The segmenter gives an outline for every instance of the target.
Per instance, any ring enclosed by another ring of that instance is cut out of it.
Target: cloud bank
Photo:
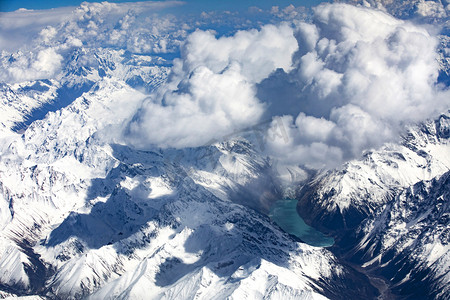
[[[15,83],[29,80],[58,78],[64,70],[64,63],[77,49],[97,49],[101,48],[122,49],[134,54],[159,55],[178,53],[181,46],[189,34],[193,32],[196,28],[215,29],[223,34],[234,32],[238,29],[245,29],[257,27],[268,21],[269,12],[262,11],[243,13],[221,11],[186,14],[185,10],[193,3],[178,1],[149,1],[118,3],[109,3],[105,1],[100,3],[83,2],[79,7],[67,7],[43,10],[28,10],[22,9],[17,11],[4,13],[0,12],[0,82]],[[34,69],[40,51],[53,51],[57,54],[54,58],[53,66],[48,65],[44,66],[45,72]],[[279,16],[278,22],[286,16]]]
[[[298,92],[297,100],[303,112],[295,116],[285,116],[284,120],[289,132],[290,141],[287,145],[276,140],[270,144],[273,153],[291,162],[300,162],[314,168],[340,164],[345,160],[359,156],[363,150],[377,147],[388,141],[397,139],[405,124],[421,121],[449,108],[450,93],[436,85],[439,67],[436,52],[437,40],[424,29],[394,18],[380,11],[341,4],[316,7],[312,24],[301,23],[296,34],[299,44],[299,50],[295,58],[296,68],[289,75],[289,79],[294,82]]]
[[[280,26],[266,25],[261,30],[239,31],[234,36],[216,38],[212,32],[204,31],[197,31],[190,35],[183,48],[181,59],[175,60],[172,72],[167,83],[152,97],[146,102],[129,126],[126,135],[128,140],[138,147],[192,147],[202,145],[231,132],[257,123],[264,111],[265,105],[257,99],[255,85],[275,70],[279,68],[289,72],[292,64],[292,55],[297,49],[297,42],[294,37],[292,28],[285,24]]]
[[[327,4],[316,7],[309,23],[302,22],[306,17],[307,11],[291,6],[284,8],[272,8],[270,14],[279,20],[288,20],[290,25],[265,25],[257,29],[236,31],[239,25],[257,27],[256,23],[235,22],[240,15],[229,13],[208,13],[192,19],[160,13],[162,9],[182,4],[174,1],[118,4],[103,3],[84,3],[77,8],[67,8],[48,11],[19,11],[0,15],[0,81],[9,83],[48,78],[58,78],[68,67],[64,65],[73,53],[102,48],[122,49],[135,54],[156,55],[178,52],[181,46],[181,58],[175,60],[168,81],[148,98],[123,131],[125,141],[139,148],[160,147],[191,147],[200,146],[273,117],[279,117],[274,122],[272,131],[276,130],[282,119],[287,138],[267,140],[269,153],[287,163],[299,164],[314,168],[335,166],[346,160],[359,156],[363,151],[397,139],[406,124],[419,121],[449,108],[450,93],[436,83],[439,69],[436,51],[437,39],[424,28],[395,18],[378,10],[342,4]],[[416,12],[439,11],[428,0]],[[221,36],[212,31],[197,30],[190,34],[195,28],[210,26],[219,30]],[[262,16],[259,9],[254,8],[255,19]],[[225,37],[222,32],[235,33]],[[80,60],[77,64],[91,64]]]
[[[263,27],[260,31],[242,31],[231,37],[215,38],[211,32],[197,31],[188,37],[181,59],[176,61],[169,81],[152,99],[148,100],[129,125],[127,135],[132,143],[139,147],[176,147],[199,146],[243,127],[255,124],[265,115],[282,117],[288,139],[267,140],[270,154],[287,163],[299,164],[313,168],[331,167],[358,156],[365,150],[398,138],[406,124],[423,120],[449,108],[450,93],[436,84],[439,69],[436,52],[437,40],[423,28],[395,18],[381,11],[342,4],[326,4],[315,8],[312,23],[298,23],[294,31],[287,25]],[[273,126],[280,126],[277,118]]]

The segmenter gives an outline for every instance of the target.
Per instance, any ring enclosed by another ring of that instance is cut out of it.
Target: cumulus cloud
[[[182,51],[182,58],[175,61],[170,79],[158,93],[148,100],[129,125],[126,134],[130,142],[139,147],[177,147],[198,146],[247,126],[254,125],[264,117],[282,116],[274,121],[270,130],[276,131],[282,121],[288,139],[268,139],[268,152],[286,164],[300,164],[311,168],[334,167],[349,159],[358,157],[364,150],[380,146],[384,143],[398,139],[406,124],[421,121],[449,108],[450,93],[437,83],[439,67],[436,53],[437,39],[422,27],[395,18],[378,10],[342,4],[325,4],[314,9],[314,15],[310,23],[298,23],[294,32],[288,25],[264,27],[260,30],[241,31],[230,37],[216,38],[212,32],[198,31],[190,35]]]
[[[178,53],[181,46],[190,32],[198,28],[218,28],[222,32],[234,32],[239,28],[253,28],[262,22],[262,13],[252,14],[243,14],[217,11],[206,14],[207,18],[184,14],[177,7],[190,4],[182,1],[156,1],[117,3],[109,3],[105,1],[100,3],[93,3],[83,2],[79,7],[66,7],[47,10],[19,10],[14,12],[0,13],[0,80],[10,83],[36,79],[53,78],[64,70],[56,70],[51,74],[48,68],[44,73],[26,69],[36,60],[40,52],[48,48],[58,54],[55,58],[59,59],[59,55],[63,57],[63,61],[70,58],[77,48],[92,49],[106,48],[123,49],[134,54],[157,55]],[[59,65],[64,68],[64,64]]]
[[[450,2],[447,0],[414,0],[404,1],[382,0],[346,0],[341,2],[343,2],[356,4],[368,7],[371,7],[386,11],[390,14],[401,19],[413,19],[417,22],[426,23],[438,23],[445,24],[450,6]]]
[[[239,31],[233,36],[216,38],[212,32],[198,30],[189,36],[182,50],[182,58],[175,61],[169,80],[156,95],[147,101],[131,123],[126,134],[129,141],[140,147],[155,145],[162,147],[180,147],[199,146],[243,127],[255,124],[264,112],[264,105],[256,97],[255,85],[276,69],[281,68],[288,72],[291,68],[292,55],[298,47],[291,28],[286,24],[278,26],[266,25],[261,30]]]
[[[257,29],[237,31],[226,21],[233,22],[240,16],[232,13],[210,13],[191,21],[166,14],[152,14],[160,9],[181,4],[174,1],[119,4],[104,3],[83,3],[80,7],[50,11],[21,11],[0,14],[0,81],[13,82],[54,77],[61,73],[65,60],[80,48],[93,49],[104,47],[127,50],[132,53],[152,55],[177,52],[181,44],[181,58],[174,61],[171,73],[166,83],[150,96],[126,127],[125,140],[138,147],[180,147],[199,146],[277,115],[271,130],[284,124],[287,139],[270,139],[267,149],[274,156],[288,163],[305,165],[314,168],[329,167],[358,156],[365,150],[398,138],[406,123],[419,121],[449,108],[450,94],[436,83],[439,69],[436,52],[437,40],[426,29],[398,19],[378,10],[342,4],[328,4],[317,7],[309,23],[300,22],[298,18],[305,18],[303,9],[293,7],[273,8],[271,14],[290,20],[292,25],[267,25]],[[441,7],[428,1],[419,1],[417,13],[425,15],[441,14]],[[212,24],[235,34],[217,37],[213,31],[198,30],[188,35],[194,28]],[[13,34],[20,36],[21,46],[7,44]],[[87,58],[78,60],[77,64],[91,64]],[[29,30],[30,35],[19,35]],[[241,26],[251,26],[238,21]]]
[[[417,5],[417,14],[424,17],[444,18],[448,15],[446,9],[443,4],[439,2],[429,1],[420,1]],[[447,6],[449,5],[448,3]]]
[[[405,124],[420,121],[443,111],[449,107],[450,94],[436,84],[439,69],[436,52],[437,40],[424,29],[394,18],[382,12],[370,9],[341,4],[319,6],[315,8],[312,24],[300,24],[296,35],[299,42],[299,50],[295,57],[296,68],[289,73],[289,80],[294,82],[299,93],[294,97],[302,111],[296,118],[286,117],[284,121],[289,133],[290,143],[284,145],[278,141],[271,142],[270,146],[274,155],[282,156],[291,161],[296,161],[314,168],[339,164],[344,160],[359,156],[363,150],[379,146],[398,137]],[[275,88],[284,89],[281,84]]]

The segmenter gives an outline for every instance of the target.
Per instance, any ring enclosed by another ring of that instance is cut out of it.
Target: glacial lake
[[[284,199],[276,202],[270,210],[269,217],[286,232],[299,238],[306,243],[313,246],[322,247],[331,247],[334,243],[334,239],[307,225],[304,221],[298,214],[296,208],[298,200],[292,199]]]

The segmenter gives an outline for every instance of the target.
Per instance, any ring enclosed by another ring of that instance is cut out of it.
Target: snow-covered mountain
[[[329,250],[308,246],[285,233],[264,215],[272,203],[282,196],[284,186],[271,160],[262,154],[251,141],[239,137],[223,142],[196,148],[142,151],[117,143],[113,132],[129,119],[146,95],[146,89],[139,91],[127,81],[134,74],[125,66],[112,65],[128,54],[113,52],[95,56],[110,74],[101,76],[95,68],[82,70],[83,78],[94,78],[89,89],[64,107],[50,112],[42,119],[21,127],[22,133],[17,133],[16,124],[34,113],[25,102],[21,110],[13,100],[2,103],[14,113],[3,130],[1,154],[1,262],[1,288],[12,295],[40,295],[44,297],[71,298],[90,297],[94,299],[115,298],[204,298],[317,298],[374,297],[379,292],[367,278],[341,259],[362,265],[367,275],[393,279],[390,291],[401,293],[420,278],[428,279],[422,290],[436,298],[449,294],[444,288],[448,280],[448,210],[449,132],[448,115],[410,130],[402,144],[389,144],[379,150],[366,153],[363,159],[349,162],[340,169],[318,174],[298,192],[300,214],[316,227],[337,236],[337,257]],[[29,100],[35,107],[53,101],[56,94],[39,90],[45,83],[51,90],[56,84],[38,81],[27,83],[29,90],[15,84],[6,87],[18,96],[37,95],[47,101]],[[158,64],[148,65],[157,77],[146,77],[141,86],[152,87],[163,81],[168,67]],[[66,82],[74,82],[79,74],[67,71]],[[400,273],[398,263],[403,263]]]
[[[56,111],[67,106],[84,93],[88,91],[103,77],[113,77],[144,93],[150,92],[164,81],[170,69],[168,62],[159,56],[135,55],[124,50],[100,49],[95,50],[82,48],[74,51],[63,69],[63,75],[58,79],[30,81],[13,84],[2,83],[0,92],[2,104],[1,130],[23,131],[35,120],[43,119],[49,111]],[[15,56],[9,59],[20,59]]]
[[[0,258],[2,290],[13,295],[39,295],[52,298],[158,298],[176,299],[185,298],[257,298],[262,297],[320,299],[326,296],[343,297],[363,294],[376,295],[377,291],[351,269],[340,264],[329,250],[309,246],[284,232],[262,213],[281,193],[272,172],[270,160],[255,149],[249,141],[240,138],[197,148],[146,151],[134,149],[114,142],[114,131],[130,118],[146,95],[146,89],[139,91],[127,81],[137,76],[127,64],[113,64],[123,60],[127,53],[103,53],[94,56],[107,75],[100,76],[100,68],[86,68],[67,73],[61,82],[73,82],[79,78],[92,78],[89,89],[60,109],[48,112],[44,118],[34,120],[27,128],[24,122],[20,134],[13,130],[18,122],[22,122],[44,103],[56,101],[55,93],[40,91],[43,85],[57,89],[52,82],[29,82],[26,90],[20,85],[7,86],[18,98],[30,94],[48,98],[40,102],[35,98],[21,105],[11,97],[1,104],[14,112],[2,132],[0,171],[1,211]],[[166,67],[153,63],[141,72],[157,74],[142,78],[145,87],[152,87],[165,78]],[[358,288],[341,293],[350,285]],[[133,57],[134,61],[143,61],[143,57]]]
[[[382,211],[380,216],[373,216],[365,221],[357,233],[362,237],[351,260],[365,261],[364,267],[390,279],[393,286],[393,290],[401,294],[409,294],[411,298],[416,297],[432,297],[437,299],[449,297],[449,289],[450,273],[449,228],[449,171],[437,179],[429,181],[421,181],[401,191]]]
[[[409,129],[401,144],[390,144],[378,150],[366,153],[362,159],[349,162],[339,169],[318,174],[306,185],[298,191],[299,202],[298,211],[306,221],[327,232],[333,233],[337,239],[336,252],[346,260],[363,266],[364,270],[373,275],[381,275],[390,282],[392,291],[404,297],[414,299],[418,297],[439,299],[448,297],[449,261],[450,248],[448,244],[448,208],[449,196],[448,173],[450,169],[450,150],[449,146],[450,118],[448,114],[443,114],[437,119]]]
[[[402,144],[388,144],[376,151],[367,151],[361,160],[354,160],[347,163],[341,168],[320,173],[307,185],[299,192],[300,206],[310,211],[304,213],[305,217],[316,226],[329,230],[354,229],[362,220],[371,215],[378,209],[387,203],[397,191],[410,186],[422,180],[430,180],[448,171],[450,166],[449,145],[449,130],[450,124],[448,115],[442,115],[438,120],[429,122],[417,128],[411,128],[405,136]]]
[[[0,51],[0,64],[5,67],[0,84],[0,298],[24,296],[28,299],[440,299],[450,299],[449,195],[450,153],[450,112],[411,127],[396,141],[397,129],[422,117],[408,118],[407,113],[431,112],[428,102],[445,107],[448,102],[449,49],[447,1],[348,1],[379,8],[372,10],[340,4],[317,7],[315,16],[306,8],[290,6],[263,11],[255,8],[242,15],[227,12],[202,13],[200,17],[179,18],[171,15],[156,15],[157,7],[181,6],[182,2],[166,2],[124,4],[84,3],[77,9],[54,10],[53,21],[35,32],[28,48]],[[329,248],[314,247],[284,231],[268,217],[274,203],[283,198],[298,199],[298,212],[308,224],[333,237],[336,243]],[[210,136],[222,139],[194,147],[158,148],[159,135],[173,140],[208,140]],[[433,23],[443,28],[438,38],[424,29],[381,13],[381,8],[402,19],[414,18],[419,23]],[[356,91],[374,80],[393,89],[391,93],[376,95],[376,89],[360,94]],[[378,106],[392,94],[404,96],[393,112]],[[21,10],[10,14],[29,29],[40,22],[27,24],[26,17],[41,13]],[[346,163],[332,170],[315,170],[325,162],[339,163],[345,159]],[[382,145],[355,159],[354,155],[363,145]],[[212,31],[193,31],[214,24],[220,33],[217,38]],[[367,134],[377,134],[376,143],[363,143]],[[252,125],[258,115],[270,117],[263,123]],[[290,24],[261,26],[276,19]],[[236,115],[242,119],[238,126],[228,119]],[[235,33],[237,29],[256,27],[260,28]],[[346,148],[361,142],[353,153]],[[415,76],[418,69],[429,77]]]

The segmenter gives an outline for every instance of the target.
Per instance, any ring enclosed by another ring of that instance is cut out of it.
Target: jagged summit
[[[337,250],[344,258],[362,266],[372,275],[381,275],[392,283],[393,292],[407,298],[421,297],[442,298],[448,297],[447,285],[449,273],[448,218],[448,173],[450,169],[449,131],[450,125],[448,112],[436,119],[410,128],[401,143],[388,145],[378,150],[366,153],[362,159],[349,162],[339,169],[318,174],[306,185],[298,190],[298,211],[307,222],[337,236]]]
[[[376,290],[359,279],[352,270],[340,265],[331,252],[301,243],[284,232],[261,212],[281,194],[271,173],[271,161],[245,139],[240,138],[196,148],[144,151],[111,142],[107,133],[130,118],[138,105],[146,96],[145,92],[139,93],[118,75],[120,69],[128,70],[126,66],[116,65],[111,75],[97,78],[95,84],[65,107],[47,113],[42,120],[34,120],[20,134],[11,129],[20,118],[12,119],[2,138],[0,170],[1,194],[1,268],[7,271],[0,277],[2,290],[12,294],[64,298],[90,297],[94,299],[150,297],[175,299],[198,297],[208,299],[215,295],[240,298],[265,296],[321,299],[326,295],[334,295],[347,284],[360,287],[375,296]],[[167,74],[164,66],[153,66],[159,76]],[[336,282],[325,289],[318,283]],[[68,79],[80,76],[69,72]],[[349,291],[348,295],[357,295],[356,291]],[[87,74],[97,74],[92,68]],[[30,110],[23,110],[21,117]]]
[[[244,12],[221,11],[171,15],[190,1],[156,1],[121,4],[84,2],[78,8],[0,13],[0,298],[24,296],[37,299],[450,299],[449,221],[450,119],[448,109],[449,42],[448,35],[448,1],[357,1],[361,5],[323,4],[313,9],[291,5],[263,10],[253,7]],[[316,244],[288,227],[299,224],[315,233]],[[274,211],[281,211],[282,223],[274,216]],[[10,45],[3,43],[16,34]]]

